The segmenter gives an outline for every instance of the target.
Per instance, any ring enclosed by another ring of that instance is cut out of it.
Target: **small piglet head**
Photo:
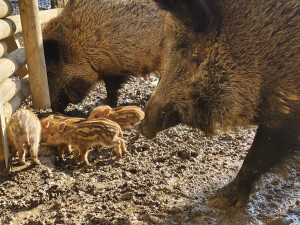
[[[51,122],[53,119],[54,118],[53,115],[51,115],[45,118],[40,120],[41,126],[41,136],[40,141],[42,142],[46,142],[49,135],[51,126]]]
[[[66,123],[64,122],[60,122],[52,126],[48,137],[47,140],[46,144],[51,146],[52,145],[57,145],[62,144],[65,140],[64,133],[66,130]]]
[[[112,108],[110,106],[106,105],[102,106],[99,106],[94,109],[90,114],[89,118],[87,119],[93,119],[106,118],[110,115]]]

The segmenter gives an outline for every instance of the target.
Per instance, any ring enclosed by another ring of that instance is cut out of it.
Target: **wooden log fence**
[[[9,0],[1,0],[0,3],[0,18],[6,17],[10,15],[11,15],[12,11],[13,13],[13,8]]]
[[[19,1],[20,15],[10,16],[12,12],[12,6],[9,0],[0,0],[0,136],[0,173],[8,169],[8,151],[5,122],[5,117],[10,117],[22,104],[31,93],[34,107],[41,109],[50,107],[50,100],[46,72],[41,30],[41,25],[47,23],[53,18],[59,15],[62,9],[54,9],[38,12],[37,0],[25,0]],[[25,48],[20,46],[14,34],[22,32],[24,41]]]
[[[8,47],[6,42],[4,41],[0,41],[0,57],[2,57],[7,51]]]

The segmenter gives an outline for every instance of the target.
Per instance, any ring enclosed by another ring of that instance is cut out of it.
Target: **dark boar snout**
[[[144,136],[148,139],[153,139],[156,135],[159,132],[166,129],[174,126],[180,123],[180,119],[179,114],[174,108],[173,104],[169,103],[164,106],[159,107],[157,104],[152,104],[150,100],[149,102],[146,106],[145,110],[146,114],[145,115],[145,119],[141,121],[141,123],[139,126],[139,130],[143,136]]]
[[[52,100],[51,98],[51,107],[54,112],[58,112],[63,113],[68,104],[69,104],[70,100],[66,93],[62,91],[61,91],[58,96],[58,97]]]

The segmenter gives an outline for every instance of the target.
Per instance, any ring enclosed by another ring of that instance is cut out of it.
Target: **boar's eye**
[[[165,113],[163,110],[161,113],[161,118],[164,119]]]
[[[187,58],[189,54],[188,50],[184,48],[185,49],[181,49],[180,53],[182,58]]]

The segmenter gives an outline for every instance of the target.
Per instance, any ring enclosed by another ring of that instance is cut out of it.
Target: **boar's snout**
[[[153,139],[156,135],[159,132],[166,129],[174,126],[180,123],[180,119],[179,114],[174,108],[174,105],[170,103],[160,107],[151,107],[153,106],[151,103],[151,98],[145,108],[145,116],[144,120],[142,120],[140,126],[139,124],[139,129],[140,133],[148,139]]]
[[[63,113],[65,109],[69,103],[70,102],[69,98],[66,93],[62,92],[60,92],[59,96],[57,98],[53,99],[51,99],[51,107],[54,112],[58,112]]]
[[[144,120],[139,124],[139,129],[137,129],[144,137],[148,139],[152,139],[155,138],[156,135],[158,131],[157,132],[153,129],[147,125],[148,122]]]

